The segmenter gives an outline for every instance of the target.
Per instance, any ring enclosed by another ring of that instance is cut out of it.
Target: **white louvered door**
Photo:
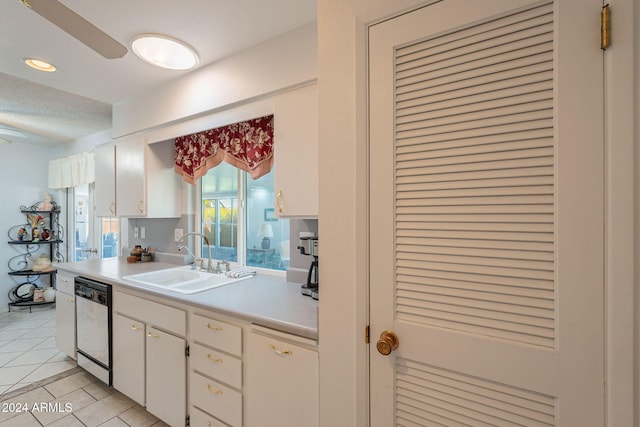
[[[599,47],[599,2],[579,0],[548,1],[444,0],[370,28],[370,163],[371,425],[375,427],[402,426],[604,426],[604,233],[603,55]],[[377,353],[375,344],[381,332],[388,329],[399,335],[400,347],[388,356]]]

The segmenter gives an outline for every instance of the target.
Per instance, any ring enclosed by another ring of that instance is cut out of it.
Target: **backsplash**
[[[145,248],[150,246],[154,252],[173,254],[177,256],[184,255],[178,251],[174,236],[174,229],[181,228],[186,233],[191,231],[189,225],[194,223],[193,215],[184,215],[180,218],[146,219],[128,218],[127,223],[128,232],[126,238],[122,243],[122,255],[128,255],[131,248],[136,245],[140,245]],[[290,262],[287,271],[287,281],[305,283],[307,273],[312,260],[309,256],[301,255],[297,249],[299,232],[311,232],[318,233],[318,219],[290,219]],[[144,226],[145,239],[140,238],[141,230]],[[138,227],[138,237],[135,237],[135,227]]]

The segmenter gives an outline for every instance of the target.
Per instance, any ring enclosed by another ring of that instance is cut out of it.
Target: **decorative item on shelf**
[[[42,231],[40,234],[41,239],[46,241],[50,239],[50,233],[48,228],[44,227],[43,227]]]
[[[11,301],[16,302],[22,302],[29,301],[33,300],[34,291],[39,288],[34,284],[30,282],[24,282],[13,287],[9,292],[8,296]]]
[[[51,261],[45,254],[41,254],[35,261],[33,266],[32,269],[34,271],[45,272],[55,270],[53,269]]]
[[[43,289],[35,289],[33,292],[33,302],[41,302],[45,301],[45,297],[44,296],[45,290]]]
[[[49,287],[45,289],[44,290],[43,295],[45,303],[46,302],[54,302],[56,297],[56,291],[53,287]]]
[[[20,227],[18,231],[17,238],[18,241],[23,241],[27,240],[28,237],[26,229],[24,227]]]
[[[38,228],[33,228],[32,231],[32,241],[34,242],[38,242],[40,239],[40,232]]]
[[[44,194],[43,201],[38,204],[37,206],[37,210],[40,211],[49,211],[53,210],[54,206],[52,199],[48,192],[44,192]]]

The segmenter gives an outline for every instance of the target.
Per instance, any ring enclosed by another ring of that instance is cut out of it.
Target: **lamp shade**
[[[269,238],[274,237],[274,233],[271,224],[264,223],[263,225],[262,223],[259,233],[259,237],[262,238],[267,237]]]

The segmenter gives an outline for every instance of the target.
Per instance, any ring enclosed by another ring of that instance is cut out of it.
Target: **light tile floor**
[[[47,380],[26,388],[24,393],[17,392],[9,394],[7,400],[0,399],[0,427],[69,427],[83,426],[118,427],[168,427],[166,424],[144,410],[141,406],[112,388],[107,386],[80,368],[76,368],[67,375],[49,382]]]
[[[57,350],[55,343],[55,306],[35,308],[31,314],[26,310],[0,314],[0,427],[81,426],[124,427],[169,427],[138,404],[76,366],[75,361]]]
[[[6,393],[57,374],[75,367],[75,361],[56,349],[55,334],[55,305],[34,308],[30,314],[28,309],[17,310],[12,312],[0,313],[0,396]]]

